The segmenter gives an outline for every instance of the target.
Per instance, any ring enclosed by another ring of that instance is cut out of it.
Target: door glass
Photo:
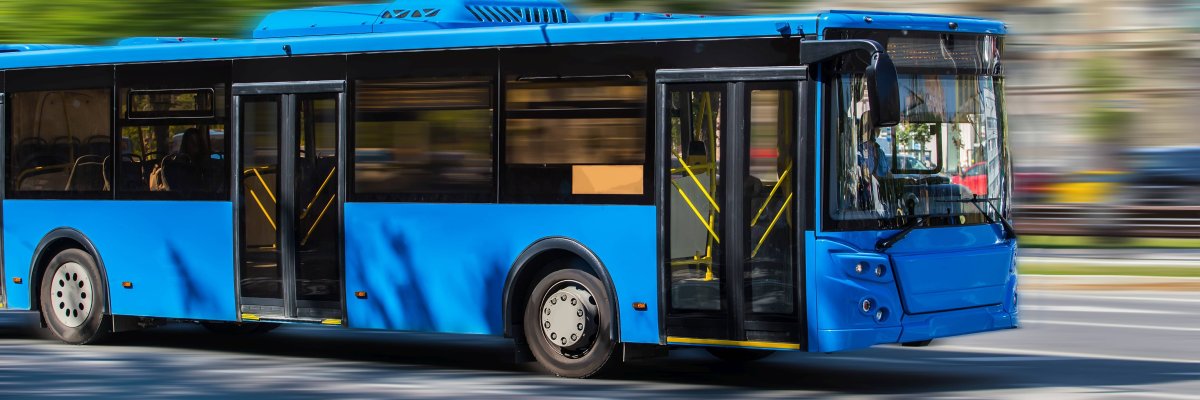
[[[744,253],[748,257],[744,267],[746,311],[754,313],[789,314],[793,312],[795,287],[794,246],[796,233],[795,162],[793,156],[797,132],[795,120],[795,91],[788,89],[750,90],[748,149],[749,169],[745,174],[744,199],[747,231]]]
[[[722,245],[719,233],[722,232],[721,159],[721,145],[724,117],[723,91],[670,91],[668,109],[670,144],[670,173],[666,188],[670,203],[668,210],[669,266],[671,285],[671,311],[719,311],[724,309],[722,294]]]
[[[241,113],[242,150],[241,231],[242,235],[241,296],[248,298],[282,299],[282,293],[278,223],[279,193],[278,187],[280,138],[279,134],[280,114],[280,104],[277,96],[244,98]],[[283,305],[279,302],[264,305]]]
[[[337,201],[338,187],[336,169],[337,143],[339,122],[336,96],[330,94],[297,96],[296,132],[298,148],[296,152],[295,222],[296,276],[297,317],[324,317],[316,309],[340,309],[341,292],[339,262],[339,228]]]

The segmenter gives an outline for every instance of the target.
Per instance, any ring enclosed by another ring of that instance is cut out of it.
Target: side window
[[[457,78],[386,80],[360,80],[355,82],[355,120],[352,138],[353,163],[352,192],[356,199],[387,201],[438,201],[491,202],[495,200],[492,145],[494,112],[492,79],[487,77]]]
[[[225,84],[214,83],[207,87],[180,89],[151,89],[121,88],[120,93],[120,133],[117,144],[119,152],[114,179],[118,189],[118,197],[131,199],[148,198],[217,200],[228,198],[229,164],[225,146]]]
[[[9,102],[10,119],[8,149],[8,193],[14,197],[110,198],[112,177],[108,173],[112,162],[111,121],[111,89],[78,89],[72,90],[38,91],[10,93]]]
[[[508,202],[529,203],[548,202],[589,203],[604,202],[627,203],[646,203],[651,200],[647,190],[648,174],[646,106],[647,90],[646,80],[638,75],[611,78],[549,79],[514,77],[506,85],[505,172],[501,199]]]

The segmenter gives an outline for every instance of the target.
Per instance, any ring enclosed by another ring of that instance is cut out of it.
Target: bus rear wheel
[[[577,269],[565,269],[553,272],[543,278],[533,289],[526,306],[523,324],[525,339],[535,357],[543,367],[558,376],[574,378],[586,378],[597,374],[617,364],[620,360],[614,360],[616,345],[611,314],[611,303],[603,283],[593,275]]]
[[[94,258],[86,252],[78,249],[67,249],[54,256],[49,263],[40,281],[39,300],[42,317],[51,331],[64,342],[77,345],[89,344],[101,339],[111,332],[110,326],[103,323],[107,305],[107,289],[100,279],[100,272]]]

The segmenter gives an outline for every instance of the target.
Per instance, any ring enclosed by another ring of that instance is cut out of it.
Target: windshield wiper
[[[911,220],[902,227],[900,231],[886,238],[880,239],[876,244],[875,249],[879,252],[885,252],[907,236],[910,233],[925,222],[926,218],[922,217],[916,217]]]
[[[971,203],[982,213],[989,224],[994,224],[998,222],[992,217],[988,210],[994,210],[999,221],[1005,232],[1005,240],[1011,240],[1016,239],[1017,235],[1014,228],[1005,216],[992,202],[994,200],[1001,200],[997,198],[981,198],[977,194],[973,194],[971,198],[955,200],[939,200],[939,202],[952,203]],[[986,211],[980,203],[986,204],[988,208]]]

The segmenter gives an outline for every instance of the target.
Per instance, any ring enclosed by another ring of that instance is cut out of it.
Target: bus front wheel
[[[616,347],[611,310],[611,303],[604,285],[597,277],[577,269],[563,269],[551,273],[543,278],[533,289],[526,306],[523,325],[525,339],[536,360],[549,371],[559,376],[574,378],[586,378],[597,374],[619,362],[614,357]]]
[[[103,323],[107,305],[107,289],[100,279],[100,271],[94,258],[86,252],[78,249],[67,249],[54,256],[49,263],[40,282],[39,301],[42,317],[49,328],[56,336],[66,343],[80,345],[91,343],[101,339],[110,332],[110,326]]]

